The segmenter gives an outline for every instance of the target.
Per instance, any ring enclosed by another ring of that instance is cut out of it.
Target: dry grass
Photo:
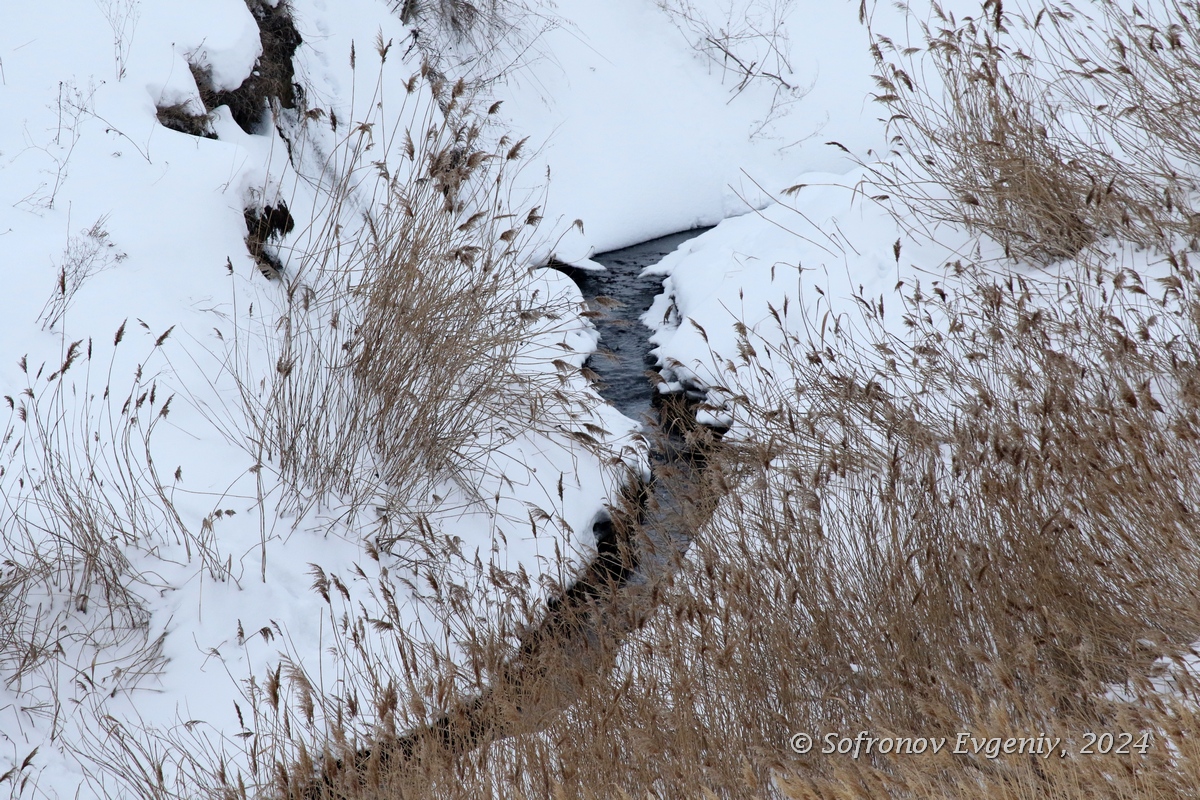
[[[4,397],[10,415],[3,441],[5,460],[0,472],[4,501],[0,509],[0,664],[8,687],[22,697],[24,715],[45,720],[56,737],[64,720],[64,707],[74,695],[86,696],[103,684],[105,694],[127,687],[162,667],[161,637],[150,638],[146,602],[162,588],[161,577],[134,566],[145,557],[195,560],[214,580],[227,580],[228,572],[208,529],[192,530],[177,513],[173,500],[174,483],[159,471],[150,449],[155,430],[168,418],[172,400],[145,366],[171,332],[152,337],[155,342],[125,391],[114,381],[113,364],[127,331],[123,324],[114,337],[109,366],[95,368],[93,341],[62,342],[61,364],[35,367],[20,359],[29,384],[19,397]]]
[[[194,101],[183,101],[167,105],[158,106],[156,110],[156,119],[165,127],[188,135],[215,140],[216,136],[212,129],[212,118],[211,113],[197,112]]]
[[[468,0],[401,0],[394,5],[394,10],[399,14],[401,21],[407,24],[413,24],[419,21],[434,21],[458,38],[464,38],[484,26],[498,26],[504,24],[504,3],[493,0],[487,0],[481,3],[473,3]]]
[[[544,55],[538,48],[538,39],[546,32],[558,26],[559,22],[552,14],[553,4],[520,0],[391,0],[392,11],[412,30],[411,40],[403,45],[421,53],[430,70],[444,79],[448,76],[461,77],[473,90],[487,91]]]
[[[916,195],[902,175],[889,188],[933,222],[961,221],[1006,243],[1010,253],[1045,261],[1082,255],[1078,271],[1042,279],[960,262],[942,282],[906,290],[904,337],[887,334],[881,306],[861,297],[859,320],[819,332],[779,308],[782,347],[742,333],[742,362],[728,390],[739,438],[710,452],[706,468],[677,491],[723,498],[717,509],[692,507],[676,525],[700,532],[675,576],[654,583],[628,605],[604,608],[617,634],[597,635],[581,620],[548,669],[530,669],[515,683],[503,664],[524,664],[520,651],[469,681],[476,694],[453,695],[456,677],[377,693],[357,726],[334,726],[329,760],[321,761],[321,739],[310,739],[298,768],[337,775],[320,796],[371,797],[1172,797],[1187,794],[1197,783],[1195,683],[1184,658],[1200,630],[1195,578],[1200,565],[1193,515],[1200,497],[1189,479],[1198,464],[1196,276],[1183,252],[1169,249],[1170,276],[1153,285],[1094,246],[1108,235],[1165,248],[1182,229],[1178,206],[1150,200],[1162,175],[1067,134],[1043,135],[1033,86],[1004,74],[1009,56],[980,24],[954,29],[938,57],[979,71],[961,73],[940,157],[947,193]],[[849,758],[789,751],[791,732],[911,735],[1062,736],[1076,754],[1090,731],[1152,735],[1147,754],[1045,760],[968,755]],[[384,724],[382,741],[404,740],[407,728],[432,732],[400,759],[360,751],[374,725]],[[326,724],[346,708],[307,683],[293,684],[293,710],[324,709]],[[279,772],[274,791],[285,796],[315,796],[295,772]],[[582,642],[601,643],[602,659],[587,658]],[[286,718],[286,692],[269,713]],[[946,108],[924,108],[929,121]]]
[[[904,337],[886,333],[881,305],[859,297],[860,316],[823,331],[807,328],[796,310],[777,309],[782,346],[742,333],[742,360],[728,387],[736,438],[719,446],[697,431],[689,435],[704,468],[679,472],[666,496],[706,499],[665,511],[657,526],[698,532],[687,559],[637,589],[601,588],[566,614],[525,603],[526,627],[460,627],[469,658],[457,664],[407,631],[388,584],[314,572],[346,671],[328,689],[294,657],[253,686],[256,783],[270,797],[1172,797],[1188,793],[1200,777],[1194,748],[1196,685],[1184,658],[1200,630],[1195,578],[1200,566],[1193,515],[1200,497],[1188,478],[1200,467],[1196,277],[1183,251],[1170,250],[1171,275],[1154,285],[1105,255],[1096,243],[1114,234],[1144,245],[1178,244],[1180,208],[1149,200],[1162,176],[1067,134],[1043,135],[1032,75],[1006,74],[1010,57],[979,22],[934,35],[945,69],[973,65],[953,83],[943,161],[928,166],[949,192],[919,194],[902,174],[887,188],[913,204],[926,222],[961,221],[1006,243],[1010,253],[1044,261],[1082,255],[1077,272],[1041,279],[959,262],[941,283],[906,290]],[[1088,730],[1152,734],[1147,754],[1042,760],[971,755],[843,757],[790,752],[789,734],[861,731],[906,736],[1056,736],[1077,752]],[[642,533],[636,501],[622,520],[636,556],[662,542]],[[363,288],[387,287],[388,304],[366,306],[365,320],[424,284],[390,278]],[[382,390],[368,362],[355,374],[372,393]],[[363,593],[390,614],[372,620],[361,612]],[[521,608],[520,585],[508,587],[512,608]],[[923,109],[927,122],[946,112],[937,104]],[[909,104],[934,102],[916,91]]]
[[[171,754],[183,731],[148,732],[141,747],[130,733],[106,774],[134,792],[252,792],[274,786],[301,789],[311,775],[311,759],[327,748],[351,763],[362,746],[384,758],[388,741],[425,722],[452,698],[482,689],[526,638],[514,625],[537,617],[529,576],[492,552],[472,565],[448,537],[432,530],[423,513],[437,505],[448,481],[462,488],[472,503],[489,504],[477,487],[500,484],[491,461],[497,449],[528,433],[604,450],[586,426],[595,397],[575,389],[579,372],[564,349],[536,344],[560,339],[562,327],[578,325],[575,304],[564,296],[549,296],[526,263],[541,218],[537,207],[515,206],[509,186],[523,159],[524,141],[488,142],[463,82],[447,86],[428,68],[409,80],[404,108],[382,108],[380,86],[363,103],[367,117],[333,129],[340,137],[324,158],[319,216],[297,230],[281,252],[288,259],[279,303],[268,312],[246,310],[228,356],[246,411],[246,442],[263,470],[273,472],[283,488],[280,510],[299,519],[318,506],[362,536],[375,564],[337,575],[313,564],[314,588],[328,604],[327,622],[337,677],[310,672],[311,655],[292,651],[284,631],[266,631],[286,652],[278,671],[245,685],[246,775]],[[520,527],[540,526],[551,517],[533,509]],[[402,593],[423,597],[430,613],[417,614]],[[374,53],[385,61],[391,45],[378,41]],[[311,113],[304,124],[323,127],[324,117]],[[322,141],[299,137],[297,150]],[[498,628],[484,629],[481,613]]]
[[[59,265],[55,290],[48,300],[38,318],[44,330],[53,331],[60,326],[73,304],[74,298],[79,289],[87,279],[122,262],[126,257],[109,238],[106,215],[98,219],[88,228],[75,235],[69,237]]]
[[[427,720],[427,711],[477,686],[524,641],[512,620],[536,618],[529,576],[494,553],[473,567],[448,536],[435,535],[421,513],[436,502],[430,493],[454,481],[469,491],[501,480],[490,458],[497,448],[525,434],[577,442],[619,460],[595,439],[604,433],[587,425],[595,396],[582,392],[572,354],[555,345],[564,326],[577,327],[579,310],[569,296],[549,296],[526,263],[540,219],[537,207],[517,206],[510,194],[511,175],[522,162],[524,141],[486,142],[463,83],[446,85],[427,69],[410,80],[405,109],[381,108],[379,91],[363,100],[369,116],[336,128],[336,147],[324,156],[319,214],[295,232],[276,303],[243,310],[228,355],[246,415],[242,431],[216,415],[213,420],[253,451],[260,476],[272,470],[282,487],[281,515],[323,507],[356,527],[373,557],[432,587],[431,613],[417,620],[380,564],[341,577],[314,567],[314,588],[331,600],[328,619],[339,672],[336,692],[304,670],[310,655],[290,651],[285,631],[264,629],[287,654],[280,673],[245,686],[243,731],[229,740],[190,721],[170,730],[145,730],[108,718],[71,746],[89,767],[98,793],[153,797],[238,796],[260,792],[293,774],[295,760],[326,745],[373,744]],[[225,754],[239,753],[252,772],[239,774]],[[479,613],[501,622],[499,630],[483,630]],[[550,521],[532,510],[522,529]],[[136,589],[136,577],[120,572],[113,580]],[[325,126],[325,117],[305,114],[304,125]],[[283,697],[297,699],[301,713],[294,717]],[[390,46],[379,41],[375,52],[385,60]],[[319,147],[320,135],[297,145]],[[61,508],[50,509],[57,520],[69,517]],[[448,659],[464,652],[467,666]]]
[[[274,767],[271,797],[357,797],[1172,797],[1186,795],[1200,776],[1195,747],[1197,684],[1183,660],[1200,630],[1196,578],[1200,557],[1193,516],[1200,494],[1189,478],[1200,465],[1194,272],[1184,263],[1163,298],[1152,300],[1132,274],[1092,273],[1056,280],[1004,277],[968,264],[927,294],[911,287],[904,312],[910,335],[888,335],[877,308],[864,298],[859,322],[811,339],[795,310],[780,313],[783,347],[746,335],[734,396],[735,442],[696,444],[706,455],[701,471],[677,475],[669,496],[722,500],[681,506],[660,524],[700,532],[678,570],[631,591],[602,591],[544,639],[527,632],[515,651],[480,642],[482,676],[416,653],[403,637],[378,639],[340,608],[354,608],[349,583],[321,574],[313,587],[330,596],[331,620],[346,619],[337,647],[362,647],[358,664],[376,664],[372,679],[326,693],[293,662],[264,683],[257,729],[292,743],[293,765]],[[792,753],[787,742],[793,732],[860,732],[881,736],[1061,736],[1075,755],[1068,759],[949,754],[863,757]],[[1146,754],[1078,756],[1088,731],[1151,735]]]
[[[926,295],[914,290],[904,311],[912,336],[883,336],[879,310],[863,298],[865,325],[825,338],[825,350],[803,333],[769,355],[763,341],[745,341],[762,356],[748,361],[739,384],[761,399],[742,410],[749,443],[741,486],[726,502],[724,536],[700,538],[693,559],[700,564],[687,613],[697,617],[691,649],[671,661],[699,682],[731,692],[705,698],[705,709],[735,709],[723,724],[753,718],[760,748],[793,730],[893,732],[898,735],[1067,731],[1077,746],[1086,730],[1174,729],[1169,714],[1156,711],[1143,678],[1155,657],[1181,652],[1197,635],[1195,576],[1200,556],[1190,514],[1197,498],[1187,476],[1197,467],[1194,396],[1196,321],[1190,302],[1174,295],[1162,304],[1145,300],[1132,276],[1102,276],[1122,287],[1106,297],[1094,274],[1056,283],[994,276],[967,266],[960,275]],[[965,791],[991,767],[976,760],[880,759],[863,771],[885,770],[867,794],[908,796],[938,785],[947,796],[987,796],[985,779],[978,795]],[[1129,762],[1130,770],[1104,759],[1070,765],[1093,786],[1110,770],[1130,780],[1121,791],[1133,794],[1152,772],[1163,786],[1186,786],[1196,767],[1188,762]],[[812,775],[864,766],[820,755],[776,769],[805,785]],[[1065,776],[1047,778],[1027,763],[995,768],[1025,775],[1027,793],[1037,795]],[[1129,705],[1104,700],[1104,686],[1131,679],[1143,692]],[[1159,328],[1146,340],[1134,334],[1156,315]],[[684,727],[720,730],[704,713]],[[736,744],[718,740],[714,753]],[[704,656],[715,640],[723,651]]]
[[[1195,239],[1189,196],[1196,183],[1184,165],[1191,152],[1181,157],[1179,126],[1165,121],[1178,118],[1171,86],[1186,92],[1189,63],[1180,52],[1156,45],[1156,22],[1137,19],[1104,2],[1109,24],[1099,27],[1070,6],[1048,6],[1035,14],[1006,13],[998,3],[985,3],[979,15],[957,19],[934,4],[932,21],[921,24],[922,40],[912,47],[880,35],[872,36],[879,92],[875,99],[889,108],[893,147],[912,158],[891,163],[882,181],[925,221],[963,223],[999,242],[1011,257],[1046,263],[1096,252],[1109,237],[1155,249]],[[1191,30],[1179,5],[1160,24],[1178,28],[1173,12]]]
[[[463,81],[450,87],[427,71],[410,79],[405,109],[381,109],[378,94],[369,99],[367,117],[341,129],[337,147],[325,157],[325,174],[333,177],[322,193],[319,217],[291,237],[297,244],[282,251],[288,262],[282,300],[267,318],[246,316],[249,326],[231,346],[231,369],[238,377],[255,457],[278,474],[288,494],[283,506],[292,510],[333,503],[353,514],[369,503],[383,512],[379,539],[386,548],[419,526],[415,520],[444,481],[452,481],[470,493],[488,473],[491,453],[528,432],[584,436],[583,422],[595,400],[569,387],[578,369],[534,344],[570,324],[575,312],[566,298],[547,296],[524,259],[541,218],[537,206],[514,207],[509,175],[520,167],[525,141],[485,144],[480,117],[471,107]],[[255,360],[248,342],[264,342],[269,357]],[[379,41],[377,51],[385,60],[389,46]],[[306,116],[306,125],[323,124],[318,116]]]

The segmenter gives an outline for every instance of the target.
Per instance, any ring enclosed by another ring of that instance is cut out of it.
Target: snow
[[[646,273],[664,276],[663,291],[641,319],[655,332],[650,336],[658,362],[664,365],[662,390],[721,387],[740,394],[754,387],[739,384],[733,365],[739,362],[737,323],[745,326],[752,341],[765,343],[760,357],[770,369],[769,348],[783,344],[784,330],[817,332],[857,313],[855,297],[882,298],[898,307],[902,282],[922,273],[934,279],[971,239],[963,232],[945,227],[935,242],[908,234],[884,204],[871,199],[862,189],[870,174],[859,168],[846,174],[808,173],[798,176],[794,194],[758,212],[728,220],[685,244]],[[894,334],[903,333],[898,314],[889,316],[887,329]],[[710,394],[710,402],[721,405],[719,392]],[[776,313],[784,318],[784,326],[775,320]]]
[[[0,230],[6,286],[0,300],[0,393],[66,422],[51,430],[85,487],[89,469],[112,490],[137,478],[144,435],[180,520],[173,523],[153,497],[132,500],[148,517],[126,539],[133,593],[148,616],[113,641],[67,636],[60,655],[18,678],[8,657],[0,693],[0,775],[38,751],[21,774],[36,797],[117,796],[134,790],[83,756],[110,757],[95,721],[103,716],[136,731],[182,732],[181,723],[204,720],[215,747],[242,729],[234,703],[245,706],[243,680],[263,676],[284,650],[317,675],[333,669],[320,644],[330,636],[325,604],[312,589],[312,563],[347,578],[358,567],[372,580],[405,575],[397,563],[375,562],[360,535],[318,514],[299,519],[278,516],[279,489],[268,464],[260,465],[238,427],[242,413],[228,372],[229,342],[279,306],[279,285],[264,283],[246,250],[243,208],[285,195],[301,222],[321,209],[322,147],[332,150],[333,135],[312,138],[296,172],[287,162],[287,145],[276,132],[244,133],[223,107],[212,122],[216,141],[167,130],[155,120],[156,105],[200,102],[188,61],[211,71],[214,89],[234,89],[250,72],[261,49],[254,18],[241,2],[77,2],[64,9],[24,4],[0,10],[0,199]],[[504,442],[481,473],[478,492],[496,497],[488,507],[450,486],[430,509],[431,526],[461,555],[443,566],[466,582],[481,580],[471,562],[528,575],[537,595],[566,578],[591,551],[590,524],[615,489],[623,469],[565,445],[565,436],[529,433]],[[352,41],[361,65],[379,66],[371,44],[378,32],[401,41],[408,33],[380,2],[326,3],[296,3],[308,45],[296,58],[312,99],[348,122],[362,117],[369,99],[416,116],[431,109],[429,96],[407,98],[400,82],[418,68],[414,57],[392,59],[382,93],[375,97],[349,67]],[[3,487],[10,511],[35,526],[29,546],[45,549],[53,541],[35,527],[54,524],[28,494],[49,466],[37,450],[6,465]],[[578,367],[596,343],[590,324],[578,317],[548,329],[523,355],[529,370],[548,370],[546,351]],[[39,584],[23,597],[31,614],[58,613],[66,631],[86,631],[105,608],[93,590],[91,616],[75,609],[63,583]],[[134,400],[153,386],[157,397],[141,409],[142,432],[133,427],[132,448],[87,449],[88,436],[108,429],[126,395]],[[631,421],[600,407],[592,421],[612,433],[612,450],[635,466],[645,458]],[[403,604],[406,625],[438,631],[439,600],[414,590]],[[577,288],[558,273],[542,273],[527,287],[582,311]],[[65,376],[60,396],[47,378],[76,338],[88,352]],[[50,325],[41,317],[62,268],[70,291]],[[262,375],[266,350],[252,338],[239,355]],[[6,456],[24,430],[15,414],[7,422]],[[104,10],[128,24],[115,47]],[[534,508],[544,514],[537,536],[529,528]],[[28,375],[16,365],[26,355]]]
[[[131,789],[77,753],[104,745],[95,722],[104,715],[132,729],[207,736],[236,762],[246,679],[263,676],[284,651],[314,675],[336,674],[328,649],[333,607],[311,589],[314,566],[349,583],[356,602],[380,604],[369,592],[380,580],[412,580],[401,596],[402,622],[455,652],[455,632],[421,571],[373,554],[345,508],[318,508],[301,517],[281,515],[278,479],[247,442],[230,352],[255,376],[271,376],[269,329],[282,304],[280,284],[264,282],[246,248],[244,209],[286,200],[299,225],[279,251],[293,269],[329,215],[330,161],[352,125],[379,114],[373,157],[392,164],[402,146],[389,119],[416,124],[440,113],[427,90],[407,94],[402,83],[420,66],[410,31],[382,0],[292,0],[304,44],[293,62],[310,108],[323,111],[313,124],[246,134],[223,107],[212,120],[213,140],[165,129],[155,118],[157,106],[201,103],[189,63],[210,71],[214,89],[236,89],[263,50],[254,19],[242,0],[63,0],[59,3],[5,3],[0,11],[0,393],[20,403],[27,387],[56,419],[76,459],[124,400],[155,388],[127,452],[114,447],[94,456],[109,487],[135,475],[150,422],[153,462],[180,517],[173,521],[156,498],[144,498],[145,524],[124,548],[147,619],[132,638],[104,647],[82,639],[63,640],[64,652],[17,683],[12,662],[0,659],[0,775],[38,749],[28,768],[30,797],[121,796]],[[701,51],[654,0],[558,0],[530,10],[524,53],[496,53],[493,61],[519,61],[479,102],[504,101],[488,136],[529,137],[529,155],[513,191],[516,204],[545,194],[541,238],[527,247],[531,263],[550,256],[590,269],[592,255],[671,232],[721,222],[658,265],[665,292],[646,317],[669,379],[713,387],[727,378],[722,362],[736,352],[733,319],[768,337],[770,309],[787,299],[813,322],[845,310],[851,294],[886,295],[911,263],[934,269],[948,258],[905,237],[884,208],[856,192],[855,163],[882,146],[865,33],[853,0],[797,3],[786,23],[791,39],[789,81],[807,93],[769,120],[774,87],[759,80],[738,91],[736,75]],[[527,576],[538,597],[589,556],[591,526],[629,467],[644,468],[645,447],[634,422],[601,405],[585,420],[610,432],[599,455],[571,445],[568,431],[528,431],[506,438],[477,473],[476,496],[447,484],[426,509],[450,578],[476,586],[492,567]],[[530,341],[521,356],[529,372],[553,371],[547,353],[578,368],[597,342],[589,323],[575,313]],[[9,463],[13,442],[6,442],[0,484],[10,509],[31,491],[17,479],[45,475],[43,462]],[[582,311],[578,289],[555,271],[531,275],[527,289]],[[40,601],[72,630],[86,630],[91,618],[73,609],[70,591],[41,585]],[[66,374],[59,407],[48,379],[76,339],[91,351]],[[42,314],[64,268],[71,293],[49,326]],[[692,4],[719,21],[729,4],[706,0]],[[162,639],[153,664],[138,663],[143,643]],[[782,188],[806,184],[786,205],[773,203]],[[34,505],[19,507],[35,525],[45,522]],[[366,179],[350,205],[370,202]],[[87,485],[86,460],[75,461],[75,476]],[[382,65],[374,42],[392,46]],[[24,430],[14,412],[4,429]]]
[[[769,202],[763,191],[779,191],[801,163],[807,169],[846,168],[845,152],[824,143],[837,139],[862,158],[877,141],[865,99],[871,86],[865,30],[857,23],[857,3],[800,3],[785,21],[791,34],[795,86],[810,90],[758,136],[752,137],[771,103],[772,89],[757,82],[737,94],[735,77],[690,47],[687,37],[653,1],[625,0],[599,4],[585,0],[563,0],[555,5],[562,23],[537,41],[544,60],[534,63],[535,82],[519,71],[495,91],[505,100],[502,112],[513,127],[545,143],[537,160],[550,168],[549,216],[566,221],[583,219],[584,232],[571,229],[555,247],[565,262],[681,230],[705,226]],[[696,4],[719,20],[720,2]]]

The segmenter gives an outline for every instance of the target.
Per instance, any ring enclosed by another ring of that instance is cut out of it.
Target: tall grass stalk
[[[171,332],[158,334],[127,388],[122,389],[113,372],[117,352],[126,337],[125,323],[114,336],[109,364],[98,369],[93,357],[107,346],[90,340],[62,341],[61,361],[35,367],[23,357],[19,362],[28,384],[20,396],[3,398],[10,413],[3,440],[5,461],[0,467],[3,504],[0,508],[0,665],[8,688],[22,696],[26,712],[45,719],[57,736],[73,685],[85,695],[93,690],[116,693],[162,667],[161,637],[150,638],[148,600],[164,587],[161,577],[136,565],[146,557],[197,564],[215,580],[229,580],[229,572],[208,527],[190,527],[176,510],[170,477],[160,474],[151,445],[156,429],[167,420],[173,399],[148,366]]]

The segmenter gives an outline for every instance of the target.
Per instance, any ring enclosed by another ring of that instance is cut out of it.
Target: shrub
[[[552,433],[574,429],[594,400],[568,388],[575,370],[539,344],[569,322],[574,312],[564,296],[548,296],[527,264],[529,244],[541,219],[538,207],[513,208],[508,173],[519,167],[525,141],[485,144],[481,120],[469,103],[464,81],[449,87],[427,70],[408,81],[407,108],[398,112],[396,125],[372,100],[370,117],[345,129],[325,168],[337,179],[322,193],[320,217],[295,234],[296,244],[284,249],[288,276],[276,317],[252,321],[270,357],[256,362],[241,343],[231,353],[258,458],[274,465],[290,495],[283,505],[305,508],[341,497],[355,510],[369,498],[390,513],[389,531],[402,530],[426,506],[439,483],[452,479],[469,492],[486,471],[491,452],[531,430]],[[398,533],[384,533],[383,544],[395,543]],[[269,362],[269,374],[256,371]]]
[[[721,71],[722,82],[727,84],[734,98],[751,86],[767,86],[771,92],[771,98],[762,119],[754,123],[751,139],[768,133],[773,122],[789,112],[792,106],[806,95],[809,88],[799,84],[790,64],[790,42],[785,23],[793,11],[793,0],[730,0],[721,4],[716,12],[699,8],[689,0],[657,0],[657,4],[671,19],[693,49]]]
[[[558,21],[548,10],[553,4],[529,3],[517,0],[392,0],[391,8],[403,23],[413,29],[410,48],[416,48],[427,62],[429,69],[443,79],[449,76],[461,77],[473,91],[486,90],[541,56],[537,43],[540,36],[558,25]]]
[[[882,182],[927,221],[961,223],[998,241],[1011,257],[1047,263],[1093,252],[1110,236],[1146,247],[1171,247],[1173,234],[1188,230],[1191,216],[1178,189],[1178,177],[1159,156],[1162,141],[1152,127],[1133,128],[1124,118],[1126,106],[1110,91],[1128,80],[1114,79],[1095,62],[1097,34],[1072,12],[1049,6],[1032,19],[1003,12],[1000,5],[988,3],[979,16],[957,20],[934,4],[934,26],[922,23],[923,47],[900,46],[882,34],[873,36],[872,50],[878,66],[876,100],[889,107],[893,145],[911,157],[890,163]]]

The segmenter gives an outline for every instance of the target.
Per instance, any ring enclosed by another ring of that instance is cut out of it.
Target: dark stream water
[[[595,256],[593,260],[608,268],[602,273],[569,268],[563,269],[577,283],[593,311],[603,314],[594,320],[601,335],[600,350],[590,359],[588,366],[600,376],[599,392],[604,398],[628,417],[645,422],[650,416],[654,391],[645,373],[655,366],[648,338],[652,332],[638,321],[662,289],[662,276],[640,277],[646,267],[655,265],[684,242],[708,229],[696,229],[674,234]]]
[[[602,522],[595,527],[598,555],[594,568],[604,569],[606,563],[620,564],[620,569],[606,571],[603,577],[625,588],[644,586],[671,570],[690,545],[696,498],[683,496],[695,488],[705,460],[684,446],[683,433],[690,427],[693,416],[683,397],[665,397],[656,391],[646,372],[658,369],[648,339],[651,333],[639,320],[662,290],[662,276],[641,277],[643,270],[656,264],[683,243],[707,230],[695,228],[592,257],[608,269],[603,272],[572,271],[571,275],[593,310],[603,315],[594,319],[601,336],[598,352],[589,361],[589,365],[600,377],[598,388],[601,395],[624,414],[643,423],[652,442],[651,459],[653,479],[644,487],[635,543],[622,536],[621,526]],[[633,559],[619,560],[619,550],[633,546]]]

